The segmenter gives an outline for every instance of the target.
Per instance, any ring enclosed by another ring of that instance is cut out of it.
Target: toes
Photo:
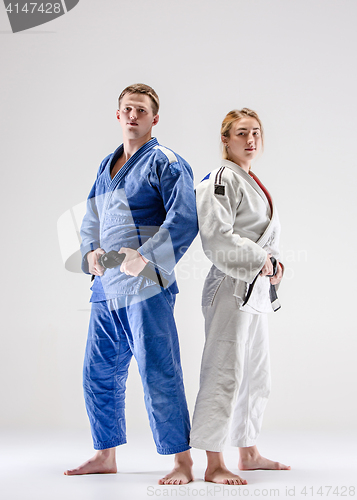
[[[169,478],[164,477],[164,478],[158,480],[158,484],[161,485],[180,485],[184,484],[182,480],[181,479]]]
[[[247,480],[246,480],[242,478],[238,477],[235,482],[235,484],[242,485],[247,485]]]
[[[223,484],[232,485],[239,485],[246,484],[248,483],[244,480],[240,478],[228,478],[230,479],[225,479],[223,482]]]
[[[279,463],[277,463],[277,470],[289,470],[292,468],[289,466],[287,466],[283,464]]]

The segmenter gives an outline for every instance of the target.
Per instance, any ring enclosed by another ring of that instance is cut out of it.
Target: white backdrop
[[[67,15],[32,30],[12,35],[4,8],[0,7],[1,100],[1,228],[2,232],[1,403],[0,424],[5,428],[88,428],[82,395],[81,375],[89,312],[89,277],[64,270],[57,237],[57,220],[65,211],[87,198],[100,161],[121,142],[120,129],[115,117],[117,96],[124,87],[134,82],[146,82],[158,92],[161,100],[160,124],[153,130],[160,142],[182,155],[193,167],[196,183],[219,164],[219,127],[224,116],[231,108],[251,107],[259,113],[266,131],[266,149],[253,168],[275,198],[282,224],[282,259],[286,266],[286,278],[279,291],[283,309],[270,317],[273,390],[264,421],[265,429],[356,429],[357,409],[355,394],[357,337],[354,321],[355,304],[356,194],[356,72],[355,65],[357,4],[351,0],[173,0],[99,1],[83,0]],[[198,388],[199,368],[204,336],[200,305],[201,288],[208,266],[197,238],[178,268],[179,293],[176,310],[187,395],[191,413]],[[148,426],[139,377],[134,361],[129,376],[127,411],[130,431]]]

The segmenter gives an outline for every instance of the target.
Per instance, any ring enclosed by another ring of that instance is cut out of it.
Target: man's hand
[[[270,259],[272,255],[270,254],[268,254],[266,261],[262,269],[260,274],[263,276],[272,275],[273,273],[273,265]]]
[[[270,280],[271,284],[275,285],[279,283],[280,283],[281,280],[283,276],[283,267],[278,261],[277,271],[276,275],[270,278]]]
[[[103,249],[99,248],[95,250],[88,253],[87,254],[87,259],[89,271],[90,274],[97,276],[101,276],[104,274],[104,270],[105,270],[98,262],[98,257],[106,252]]]
[[[140,253],[135,250],[128,248],[122,247],[118,253],[125,253],[126,256],[122,264],[121,263],[120,271],[128,275],[134,276],[138,276],[145,266],[148,260],[143,257]]]

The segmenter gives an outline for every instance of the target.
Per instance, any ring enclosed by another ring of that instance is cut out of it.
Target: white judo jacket
[[[245,311],[253,313],[265,313],[273,311],[270,295],[270,281],[268,277],[259,275],[269,253],[279,261],[278,247],[280,231],[280,224],[275,206],[268,192],[254,174],[249,174],[232,161],[222,160],[221,167],[208,174],[196,188],[196,198],[200,235],[204,252],[213,264],[206,279],[202,300],[202,306],[211,305],[221,282],[227,275],[231,278],[233,294],[237,297],[238,306]],[[257,275],[258,277],[251,295],[247,303],[243,305],[249,286]],[[275,302],[274,311],[278,308]]]

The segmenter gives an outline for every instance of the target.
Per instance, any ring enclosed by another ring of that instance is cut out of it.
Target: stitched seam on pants
[[[248,378],[247,385],[247,390],[246,407],[245,428],[245,442],[247,442],[248,436],[248,429],[249,413],[249,409],[250,389],[250,365],[248,362],[247,372],[247,380]],[[248,338],[246,349],[246,358],[245,363],[246,361],[247,363],[250,356],[250,351],[249,340]]]
[[[115,417],[116,421],[117,435],[119,436],[121,435],[119,425],[119,421],[117,411],[116,382],[116,377],[118,370],[120,352],[122,340],[120,339],[118,334],[118,349],[116,357],[116,366],[113,383],[114,398],[115,402],[114,406],[115,410]],[[133,355],[131,346],[125,329],[116,310],[115,312],[118,320],[120,324],[125,337],[129,348]],[[126,386],[128,373],[125,380],[124,401],[124,407],[123,411],[124,415],[125,429],[126,431],[126,418],[125,414],[126,392]],[[128,365],[127,371],[130,369]],[[125,434],[125,440],[126,438],[126,432]],[[130,365],[130,360],[129,363]]]
[[[118,344],[118,348],[116,356],[116,361],[115,370],[113,378],[113,393],[114,401],[115,417],[117,432],[117,436],[121,435],[120,434],[120,433],[117,410],[117,404],[116,389],[115,384],[117,376],[120,348],[121,348],[120,343],[121,342],[118,333],[117,336],[119,341]],[[124,394],[124,405],[125,403],[125,392]],[[118,321],[120,321],[118,316],[117,314]],[[125,411],[125,406],[124,408],[124,413]],[[114,324],[114,319],[113,322]]]
[[[185,421],[184,420],[183,417],[181,404],[180,402],[181,398],[179,397],[178,382],[178,375],[175,361],[173,355],[173,345],[171,332],[169,336],[170,340],[171,356],[173,368],[175,376],[175,395],[177,399],[180,413],[181,422]],[[170,305],[167,298],[165,297],[167,303],[172,314],[173,317],[174,315],[174,311],[172,307]],[[178,345],[177,347],[179,352],[179,346],[178,331],[177,333],[177,338]],[[181,368],[181,364],[180,353],[179,355],[180,365],[179,365]],[[183,384],[183,379],[182,382]]]
[[[251,382],[250,375],[250,370],[251,366],[250,361],[251,345],[250,332],[252,321],[252,317],[251,317],[249,325],[249,333],[247,342],[246,347],[246,352],[247,360],[244,361],[247,362],[247,401],[246,412],[245,433],[245,440],[247,443],[248,439],[248,424],[250,413],[250,380]]]
[[[228,276],[224,276],[217,286],[215,290],[214,291],[212,298],[210,302],[210,306],[213,306],[213,304],[219,289],[226,278]]]

